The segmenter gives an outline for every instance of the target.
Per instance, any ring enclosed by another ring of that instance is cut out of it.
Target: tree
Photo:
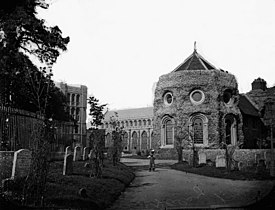
[[[104,157],[104,153],[105,133],[103,129],[103,131],[98,129],[98,126],[102,124],[102,121],[104,118],[103,110],[107,104],[99,105],[99,100],[94,97],[89,97],[88,102],[90,106],[90,110],[89,114],[92,118],[91,121],[91,125],[93,126],[91,134],[89,137],[89,144],[92,150],[93,157],[92,157],[95,167],[94,166],[95,172],[95,177],[100,178],[102,174],[102,170]]]
[[[112,162],[113,160],[113,165],[116,165],[120,158],[122,150],[122,140],[125,133],[123,125],[121,128],[119,125],[118,117],[118,113],[116,112],[114,112],[115,116],[111,116],[110,119],[110,123],[113,129],[112,134],[113,147],[112,145],[109,149],[109,153],[111,154]]]
[[[93,96],[88,98],[88,103],[90,106],[90,110],[89,114],[92,118],[91,121],[91,125],[95,128],[96,128],[100,125],[102,125],[102,121],[104,118],[103,110],[107,105],[108,104],[99,105],[99,100]]]
[[[49,82],[52,75],[52,66],[55,62],[61,51],[66,50],[66,46],[69,41],[69,37],[63,38],[61,30],[57,26],[51,27],[45,26],[45,21],[37,18],[37,6],[46,9],[50,6],[46,3],[46,0],[11,0],[0,6],[0,92],[0,97],[2,102],[6,105],[15,107],[15,104],[22,104],[17,102],[25,96],[26,107],[36,108],[44,114],[47,103],[47,95],[49,88]],[[29,58],[36,59],[41,62],[42,67],[38,69]],[[44,103],[42,106],[41,104],[44,99]],[[30,102],[28,105],[28,99]]]
[[[46,0],[9,0],[2,4],[0,8],[0,95],[2,103],[9,106],[14,106],[19,103],[23,95],[28,99],[32,99],[33,106],[40,114],[45,116],[45,120],[43,124],[37,124],[33,132],[33,144],[31,168],[24,184],[24,203],[29,204],[40,205],[45,191],[47,173],[48,169],[48,163],[47,159],[49,151],[49,140],[51,139],[53,128],[51,118],[47,120],[46,109],[50,94],[51,79],[52,73],[52,66],[55,62],[61,51],[65,51],[70,37],[63,38],[61,30],[57,26],[51,27],[47,27],[44,20],[37,17],[37,6],[46,9],[50,6],[46,3]],[[37,68],[31,60],[36,60],[40,61],[41,68]],[[27,101],[23,106],[27,106]],[[31,81],[28,83],[24,82]]]

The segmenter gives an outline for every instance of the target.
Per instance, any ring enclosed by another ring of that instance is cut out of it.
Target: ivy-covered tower
[[[175,136],[181,129],[192,136],[190,140],[196,147],[205,148],[216,145],[223,141],[227,144],[231,144],[235,145],[238,141],[243,141],[242,124],[242,116],[238,104],[239,100],[238,85],[235,76],[223,70],[218,69],[206,60],[194,48],[194,52],[181,64],[173,71],[160,77],[155,90],[154,107],[154,135],[152,143],[152,147],[160,150],[162,155],[169,157],[176,155],[175,148]]]

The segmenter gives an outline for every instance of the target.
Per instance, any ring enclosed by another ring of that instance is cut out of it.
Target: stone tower
[[[155,92],[154,107],[154,135],[152,145],[153,148],[160,149],[161,154],[168,157],[172,157],[176,154],[175,149],[175,136],[181,130],[188,134],[189,141],[197,147],[203,148],[207,148],[211,146],[216,146],[222,141],[228,144],[235,144],[239,141],[243,142],[242,123],[242,118],[240,110],[238,106],[238,86],[235,76],[223,70],[216,68],[201,56],[196,50],[181,64],[174,70],[170,73],[160,76]]]

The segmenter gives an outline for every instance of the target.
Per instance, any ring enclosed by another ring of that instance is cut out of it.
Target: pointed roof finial
[[[197,50],[196,45],[196,40],[194,43],[194,51],[196,51]]]

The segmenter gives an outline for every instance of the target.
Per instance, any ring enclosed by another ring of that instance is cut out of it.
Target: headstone
[[[83,159],[84,161],[88,159],[88,155],[89,149],[90,148],[86,147],[83,149]]]
[[[248,160],[247,163],[247,167],[253,167],[254,165],[254,164],[253,160]]]
[[[92,159],[93,151],[92,149],[91,149],[88,155],[89,160],[91,160]]]
[[[87,163],[87,161],[84,165],[85,168],[90,168],[90,163]]]
[[[188,163],[191,167],[193,164],[193,154],[189,154],[188,159]]]
[[[74,152],[73,161],[76,161],[81,160],[81,148],[78,146],[77,145],[74,149]]]
[[[216,166],[217,168],[222,167],[226,167],[226,160],[224,156],[225,155],[217,155],[216,158]]]
[[[206,154],[204,153],[199,153],[199,164],[206,164]]]
[[[261,159],[258,161],[257,167],[265,167],[265,160]]]
[[[265,171],[266,167],[265,165],[265,161],[262,159],[260,159],[257,165],[257,172],[260,173],[264,171]]]
[[[11,178],[14,179],[22,177],[26,177],[27,176],[31,165],[31,161],[32,157],[31,155],[31,151],[26,149],[20,149],[14,153],[13,165]]]
[[[70,152],[71,154],[71,147],[69,146],[67,146],[65,150],[65,156],[69,154]]]
[[[255,156],[255,163],[258,164],[259,160],[264,159],[263,155],[259,153],[256,153]]]
[[[243,171],[244,169],[244,163],[241,161],[239,161],[238,164],[238,169],[239,171]]]
[[[71,154],[69,154],[65,156],[64,159],[63,171],[63,175],[71,175],[73,172],[73,155]]]

